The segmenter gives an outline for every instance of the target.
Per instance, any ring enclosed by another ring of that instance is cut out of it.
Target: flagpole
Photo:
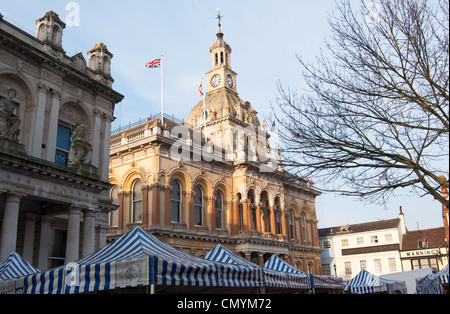
[[[207,137],[205,136],[207,136],[206,127],[206,113],[205,98],[205,94],[202,90],[203,109],[204,111],[204,132],[205,142],[207,141]],[[202,79],[202,83],[201,84],[203,90],[203,77]]]
[[[161,55],[161,125],[164,126],[164,122],[163,122],[164,117],[163,100],[163,55]]]

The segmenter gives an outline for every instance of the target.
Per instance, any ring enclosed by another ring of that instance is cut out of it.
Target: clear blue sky
[[[301,68],[296,58],[296,54],[312,62],[324,44],[324,40],[329,34],[328,18],[335,6],[334,0],[168,0],[164,1],[120,0],[82,0],[73,2],[79,5],[79,26],[67,26],[63,34],[63,47],[69,56],[82,52],[87,60],[86,52],[99,42],[105,43],[114,56],[112,60],[112,75],[115,80],[113,88],[126,97],[116,108],[113,128],[160,112],[160,70],[149,70],[144,67],[145,63],[164,55],[164,112],[186,119],[191,109],[200,99],[197,91],[200,81],[211,67],[209,49],[215,41],[217,29],[216,8],[221,8],[223,37],[232,48],[231,67],[238,73],[237,87],[240,98],[251,102],[261,120],[271,121],[269,106],[276,103],[278,81],[301,93],[305,87],[302,80]],[[408,230],[423,229],[443,226],[441,214],[441,205],[430,197],[419,198],[404,191],[404,195],[391,199],[386,205],[364,204],[353,199],[335,195],[323,195],[317,198],[316,207],[320,228],[385,219],[398,218],[399,206],[403,206]],[[72,7],[65,8],[71,1],[53,0],[0,0],[0,13],[10,22],[35,35],[35,21],[51,9],[64,21],[74,12]],[[448,167],[442,170],[448,172]]]

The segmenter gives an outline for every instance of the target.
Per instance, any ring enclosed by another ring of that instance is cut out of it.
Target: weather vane
[[[216,19],[218,19],[219,23],[218,26],[221,27],[221,20],[223,16],[220,15],[220,9],[218,8],[216,8],[216,10],[218,13],[218,15]]]

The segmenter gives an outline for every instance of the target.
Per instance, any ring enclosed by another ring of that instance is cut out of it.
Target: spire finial
[[[223,16],[220,15],[220,9],[218,8],[216,8],[216,10],[218,13],[216,20],[217,18],[218,20],[218,25],[220,29],[221,26],[221,20]]]

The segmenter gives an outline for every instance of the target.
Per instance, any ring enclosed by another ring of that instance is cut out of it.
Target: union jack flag
[[[145,64],[145,67],[148,68],[159,68],[161,65],[161,58],[157,58],[159,59],[156,59],[152,61]]]
[[[199,87],[199,93],[202,97],[204,95],[203,90],[202,83],[203,85],[203,79]]]

